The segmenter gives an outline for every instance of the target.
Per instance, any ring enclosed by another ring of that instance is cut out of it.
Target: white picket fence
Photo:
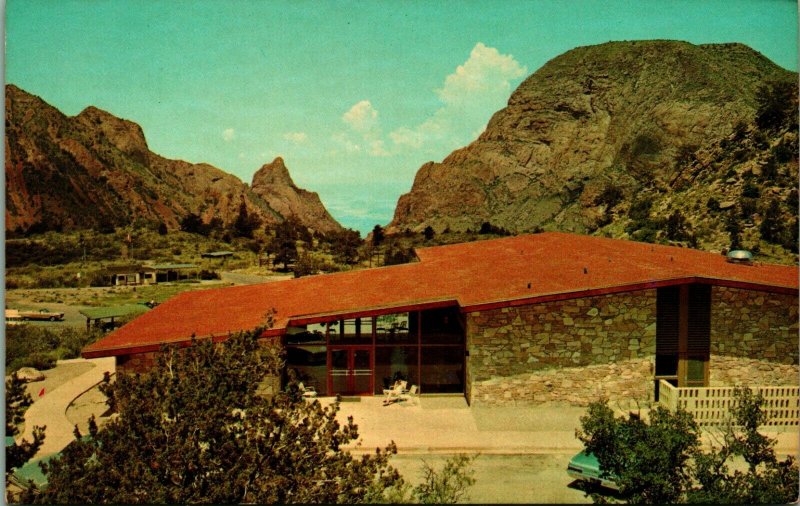
[[[734,387],[676,387],[664,380],[659,381],[659,404],[674,412],[677,408],[681,408],[690,413],[701,427],[724,424],[731,416],[731,408],[735,406],[737,401],[734,395]],[[800,386],[761,386],[751,388],[756,393],[760,393],[765,400],[764,407],[768,417],[767,426],[798,426],[800,422]]]

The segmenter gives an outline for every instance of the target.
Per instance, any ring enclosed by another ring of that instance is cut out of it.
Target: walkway
[[[404,402],[383,406],[381,395],[342,403],[338,418],[343,423],[350,414],[358,427],[361,444],[350,449],[355,453],[374,452],[376,447],[384,448],[391,440],[395,442],[400,454],[439,454],[470,453],[518,455],[535,454],[573,454],[583,449],[583,445],[575,436],[576,429],[580,428],[580,418],[585,412],[585,408],[565,406],[469,407],[463,397],[421,397],[411,404]],[[777,439],[776,452],[779,456],[798,454],[798,427],[762,427],[764,435]],[[710,443],[720,446],[712,431],[703,431],[703,442],[707,448]],[[323,403],[331,403],[333,398],[321,398]]]
[[[52,391],[46,392],[44,396],[35,400],[25,413],[25,428],[22,437],[32,442],[33,426],[46,426],[44,443],[35,457],[39,457],[59,452],[74,439],[73,431],[75,426],[67,419],[66,412],[68,407],[73,400],[103,380],[104,372],[115,372],[115,361],[114,357],[89,360],[77,359],[59,361],[59,363],[82,362],[88,362],[96,366],[85,373],[61,385]]]
[[[342,402],[339,417],[343,422],[351,414],[358,426],[362,445],[353,452],[372,452],[377,447],[384,447],[393,439],[400,453],[439,453],[443,454],[479,452],[485,454],[560,454],[580,451],[582,445],[575,437],[575,428],[579,427],[579,418],[585,410],[575,407],[469,407],[463,397],[422,397],[413,404],[403,402],[382,406],[383,396],[361,398],[355,402]]]

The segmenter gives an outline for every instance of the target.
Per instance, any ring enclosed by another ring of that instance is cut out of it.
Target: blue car
[[[595,455],[584,450],[572,457],[567,467],[567,473],[572,477],[578,480],[586,482],[590,484],[599,485],[619,491],[619,487],[615,481],[613,476],[602,477],[599,462]]]

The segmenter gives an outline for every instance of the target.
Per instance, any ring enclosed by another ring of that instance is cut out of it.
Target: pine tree
[[[396,451],[394,444],[357,459],[341,448],[358,437],[358,429],[351,418],[341,426],[337,420],[338,402],[325,408],[318,401],[306,402],[295,385],[267,400],[255,393],[265,374],[278,375],[283,365],[278,345],[261,345],[255,332],[230,337],[225,343],[197,342],[184,350],[168,349],[161,354],[155,371],[145,374],[121,374],[115,383],[104,388],[119,416],[100,429],[90,423],[89,438],[77,439],[44,467],[49,484],[41,490],[33,490],[23,499],[40,503],[219,503],[349,503],[379,501],[385,491],[404,484],[397,471],[387,464],[389,456]]]
[[[24,413],[33,402],[31,396],[27,393],[24,382],[14,371],[6,381],[6,437],[13,437],[18,435],[19,431],[18,427],[24,420]],[[43,443],[45,436],[44,431],[46,427],[35,426],[33,432],[33,441],[21,440],[10,446],[6,446],[6,483],[8,488],[9,479],[16,468],[21,467],[35,455]]]

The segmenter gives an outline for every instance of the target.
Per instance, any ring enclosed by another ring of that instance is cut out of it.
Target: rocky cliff
[[[282,157],[277,157],[273,162],[264,165],[254,174],[251,186],[252,191],[261,198],[273,209],[283,216],[294,216],[299,222],[307,227],[325,233],[343,230],[341,225],[335,221],[321,202],[317,193],[298,188],[292,179]]]
[[[68,117],[39,98],[13,85],[6,85],[6,126],[5,149],[6,183],[6,230],[13,232],[90,228],[106,225],[151,224],[164,223],[170,228],[177,228],[182,218],[193,212],[207,222],[216,217],[228,225],[237,219],[243,201],[249,213],[258,215],[265,225],[276,224],[294,215],[312,229],[329,230],[340,226],[327,213],[316,195],[297,188],[286,172],[286,178],[254,191],[236,177],[210,165],[167,159],[150,151],[141,126],[91,106],[76,116]],[[287,196],[294,194],[305,196],[294,200],[292,206],[278,206]],[[325,218],[319,223],[314,222],[317,215]],[[273,200],[280,209],[270,205]]]
[[[748,227],[757,229],[768,205],[767,198],[778,201],[782,220],[797,219],[796,199],[797,163],[796,105],[794,121],[774,127],[758,126],[756,116],[770,89],[791,83],[795,105],[797,74],[780,68],[760,54],[741,44],[694,45],[675,41],[614,42],[575,49],[553,59],[529,77],[513,93],[506,108],[496,113],[476,141],[446,157],[441,163],[428,162],[418,170],[411,192],[400,197],[389,231],[420,230],[430,225],[436,231],[478,230],[484,222],[516,233],[541,229],[635,237],[638,227],[656,225],[653,238],[663,238],[667,219],[676,209],[682,212],[684,235],[709,250],[727,245],[727,226],[733,213],[740,213],[746,239]],[[742,195],[755,183],[762,199],[742,207]],[[771,164],[771,181],[759,180],[761,168]],[[714,202],[731,204],[721,210]]]

